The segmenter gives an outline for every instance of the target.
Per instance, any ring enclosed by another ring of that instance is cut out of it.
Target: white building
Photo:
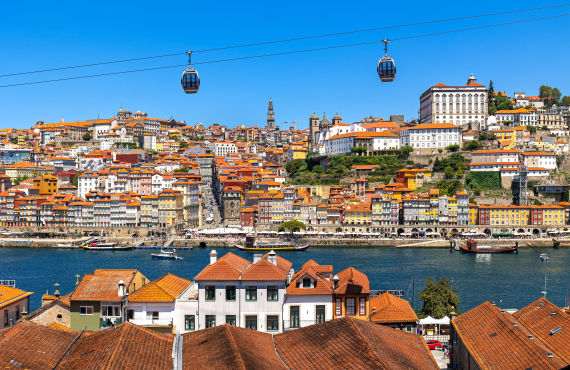
[[[211,152],[216,156],[221,156],[225,157],[229,154],[238,152],[237,148],[235,144],[230,142],[215,142],[208,144],[208,146]]]
[[[406,136],[404,142],[415,149],[426,148],[444,148],[450,145],[462,145],[462,130],[457,126],[452,123],[425,123],[409,128],[406,130],[402,131],[402,135]]]
[[[333,136],[324,141],[322,149],[324,155],[337,155],[349,153],[353,147],[363,147],[367,149],[367,152],[375,152],[389,150],[398,150],[400,147],[400,136],[391,132],[385,131],[378,132],[372,131],[357,131]]]
[[[275,333],[282,332],[282,311],[285,294],[285,289],[293,274],[292,263],[278,256],[273,252],[263,255],[254,255],[253,263],[230,252],[217,259],[217,253],[214,249],[210,254],[210,264],[203,269],[195,278],[198,284],[199,294],[199,317],[196,324],[198,329],[208,328],[224,324],[234,325],[264,332]]]
[[[465,126],[470,125],[472,130],[476,130],[485,124],[488,113],[487,101],[488,97],[488,90],[485,85],[478,84],[472,73],[465,86],[450,86],[440,83],[431,87],[422,94],[420,98],[420,123],[441,123],[450,122],[460,126]]]
[[[92,191],[98,191],[99,176],[95,173],[91,173],[87,172],[78,177],[78,187],[77,191],[80,198],[85,198],[86,194]]]
[[[537,110],[530,110],[523,108],[512,110],[500,110],[495,113],[495,116],[498,123],[508,123],[509,126],[537,126]]]
[[[524,152],[524,164],[528,167],[545,168],[551,170],[555,170],[557,167],[556,159],[556,155],[552,153],[540,152]]]
[[[314,260],[308,260],[303,266],[295,275],[287,289],[287,294],[285,302],[283,306],[284,330],[294,329],[311,325],[326,321],[332,320],[333,316],[333,290],[334,284],[332,280],[333,267],[330,265],[325,266],[317,264]]]
[[[175,322],[176,315],[175,312],[177,299],[194,283],[190,281],[171,274],[166,275],[151,282],[130,294],[128,298],[127,311],[127,319],[134,324],[146,327],[160,332],[175,333],[180,329]]]

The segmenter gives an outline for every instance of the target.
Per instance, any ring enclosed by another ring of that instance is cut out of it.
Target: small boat
[[[309,248],[310,244],[299,245],[296,243],[289,241],[267,242],[262,242],[258,240],[253,236],[246,236],[246,241],[244,245],[238,244],[234,244],[235,248],[244,251],[272,251],[270,250],[279,251],[303,251]]]
[[[73,244],[69,243],[60,243],[55,246],[57,248],[74,248],[75,246]]]
[[[116,243],[107,243],[97,242],[93,242],[82,246],[83,249],[88,250],[129,250],[133,248],[133,246],[131,245],[120,245]]]
[[[176,255],[175,251],[166,251],[162,249],[161,249],[160,253],[155,254],[151,254],[152,259],[174,259],[174,260],[178,259],[182,259],[183,258]]]
[[[509,253],[518,252],[518,242],[515,243],[515,246],[507,246],[505,247],[501,246],[479,245],[475,240],[471,239],[467,239],[465,243],[460,246],[460,250],[465,253]]]
[[[549,256],[548,254],[544,253],[543,253],[539,255],[540,260],[543,261],[548,261],[550,257]]]

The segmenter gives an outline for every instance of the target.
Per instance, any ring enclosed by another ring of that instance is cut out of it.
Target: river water
[[[485,301],[493,302],[503,308],[519,308],[539,298],[544,289],[545,275],[547,280],[547,298],[558,306],[565,306],[567,293],[570,288],[570,248],[555,249],[548,248],[521,249],[519,254],[469,255],[442,249],[394,248],[311,248],[304,252],[286,252],[279,254],[293,263],[293,267],[296,271],[310,258],[321,264],[333,264],[335,273],[352,266],[368,275],[371,289],[401,289],[407,292],[406,299],[411,299],[412,276],[415,277],[416,304],[420,305],[416,298],[428,276],[451,278],[461,300],[459,310],[463,312]],[[152,260],[150,254],[157,251],[145,250],[117,251],[92,251],[61,249],[48,249],[0,248],[0,279],[16,280],[16,287],[36,293],[31,298],[30,311],[41,306],[41,296],[48,290],[53,295],[54,288],[53,284],[57,282],[62,295],[70,292],[75,286],[76,274],[83,275],[99,268],[136,268],[151,280],[170,272],[190,280],[209,263],[209,249],[198,249],[177,252],[184,260]],[[540,262],[539,253],[549,253],[550,261]],[[251,260],[251,253],[232,250],[236,254]],[[219,257],[231,249],[218,249]]]

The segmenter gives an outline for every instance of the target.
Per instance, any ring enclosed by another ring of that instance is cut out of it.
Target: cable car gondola
[[[188,50],[187,54],[189,59],[188,64],[189,62],[189,67],[186,69],[184,71],[181,78],[181,83],[185,93],[190,94],[197,93],[200,85],[200,81],[198,73],[195,69],[191,67],[191,56],[192,52]]]
[[[388,56],[387,51],[387,44],[391,41],[385,38],[382,42],[384,43],[385,56],[380,59],[378,63],[377,69],[378,75],[382,82],[391,82],[394,80],[396,73],[396,67],[393,58]]]

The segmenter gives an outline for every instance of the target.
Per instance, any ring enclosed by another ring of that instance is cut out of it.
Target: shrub
[[[477,141],[475,140],[467,142],[464,146],[464,149],[468,151],[471,151],[479,149],[481,146],[481,144]]]
[[[452,152],[457,152],[459,149],[460,148],[458,144],[454,144],[447,146],[445,149]]]

